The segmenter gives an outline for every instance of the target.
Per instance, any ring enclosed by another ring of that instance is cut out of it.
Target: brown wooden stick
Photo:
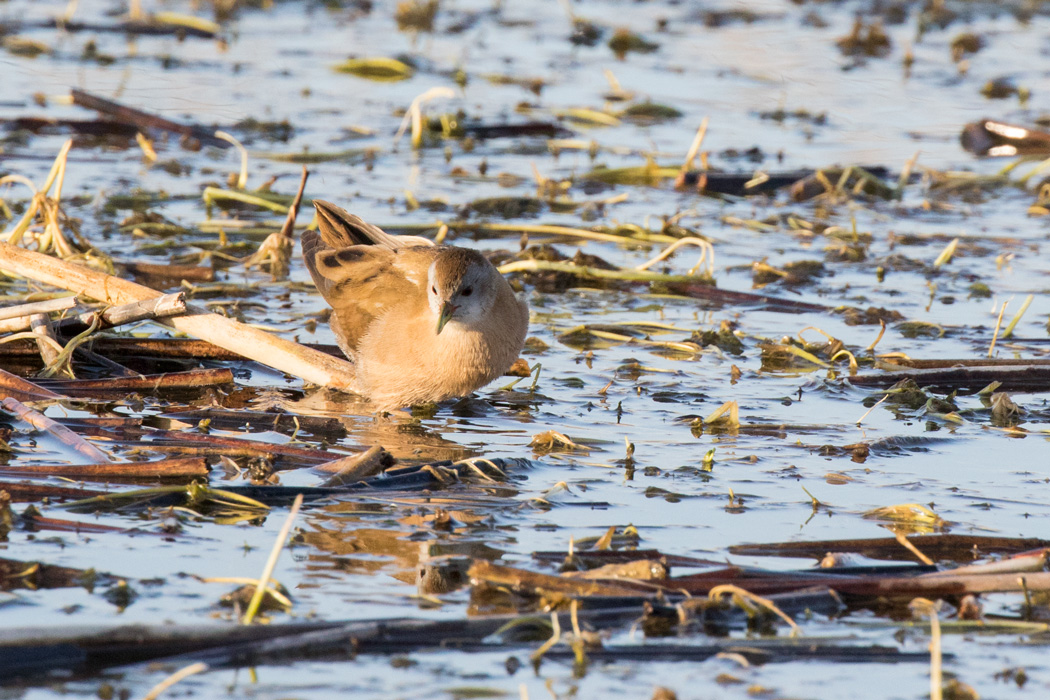
[[[94,352],[125,357],[133,356],[144,358],[214,360],[229,361],[250,359],[240,353],[222,348],[210,342],[189,338],[94,337],[87,342]],[[38,355],[35,345],[28,341],[13,341],[0,345],[0,358],[11,358],[34,357]],[[301,345],[340,359],[344,357],[340,349],[334,344],[305,343]]]
[[[170,319],[164,322],[179,330],[245,355],[258,362],[316,384],[346,391],[352,391],[355,376],[352,364],[221,316],[190,306],[190,315]],[[161,295],[156,291],[141,285],[42,254],[30,251],[5,243],[0,243],[0,269],[40,282],[71,290],[110,304],[121,304],[152,299]]]
[[[146,358],[216,360],[228,361],[249,359],[237,352],[221,348],[210,342],[189,338],[147,338],[114,337],[110,338],[96,338],[91,341],[91,346],[94,351],[105,354],[119,354],[126,357],[133,356]],[[0,345],[0,356],[4,355],[4,348]]]
[[[143,436],[150,438],[150,442],[144,443],[146,447],[167,445],[204,445],[229,449],[245,450],[242,454],[264,455],[268,454],[293,458],[308,462],[313,465],[330,461],[332,457],[340,454],[331,452],[282,444],[236,438],[195,432],[153,429],[146,432]]]
[[[157,115],[151,114],[78,89],[72,89],[71,94],[74,104],[100,112],[119,122],[133,125],[140,129],[156,128],[199,140],[202,144],[224,148],[229,148],[231,144],[214,136],[211,130],[201,126],[181,124]]]
[[[141,375],[93,380],[52,380],[48,385],[60,389],[68,394],[80,394],[93,391],[105,392],[156,391],[165,389],[210,386],[233,383],[234,379],[232,370],[225,368],[214,368],[150,375]]]
[[[0,471],[12,474],[40,474],[62,476],[84,479],[121,477],[127,478],[191,477],[206,476],[210,471],[204,458],[194,457],[188,458],[180,457],[143,462],[106,463],[79,465],[60,464],[44,465],[22,465],[11,463],[0,467]]]
[[[94,446],[72,431],[46,416],[11,397],[6,397],[0,404],[6,410],[32,426],[36,429],[46,431],[65,444],[91,459],[97,462],[110,462],[111,458],[107,453]]]
[[[215,272],[213,268],[201,266],[160,264],[126,261],[121,264],[127,272],[140,277],[147,277],[168,280],[183,280],[191,282],[209,282],[215,280]]]
[[[63,500],[77,500],[107,495],[110,492],[104,491],[64,487],[26,481],[16,482],[0,481],[0,491],[5,491],[10,494],[13,502],[20,502],[37,501],[45,498]]]
[[[34,401],[67,398],[61,395],[0,368],[0,395],[14,398],[21,401]]]

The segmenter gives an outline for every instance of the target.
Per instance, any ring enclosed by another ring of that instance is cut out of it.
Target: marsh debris
[[[837,40],[836,44],[843,55],[848,56],[855,56],[881,58],[889,54],[892,48],[892,43],[881,22],[876,20],[866,24],[861,18],[857,18],[849,35],[843,37]]]

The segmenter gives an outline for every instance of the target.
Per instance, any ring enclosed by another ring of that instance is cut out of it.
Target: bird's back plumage
[[[306,231],[302,238],[304,258],[315,285],[334,310],[329,322],[342,349],[357,367],[356,389],[383,409],[464,396],[502,374],[518,356],[527,330],[529,312],[495,268],[479,253],[470,249],[435,245],[421,237],[391,235],[332,204],[315,199],[320,231]],[[437,324],[427,287],[434,286],[437,293],[453,294],[457,289],[437,290],[442,284],[427,282],[430,275],[454,287],[469,275],[487,285],[486,296],[492,300],[485,313],[466,322],[452,322],[443,332]]]

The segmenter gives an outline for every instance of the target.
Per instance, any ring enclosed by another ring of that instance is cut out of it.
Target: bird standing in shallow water
[[[333,309],[330,324],[341,349],[356,366],[355,390],[383,410],[465,396],[503,374],[519,356],[528,328],[528,308],[493,265],[476,250],[434,244],[423,237],[393,236],[328,202],[315,199],[320,231],[307,231],[302,235],[303,256],[316,286]]]

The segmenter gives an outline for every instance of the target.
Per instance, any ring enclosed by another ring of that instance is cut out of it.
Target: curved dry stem
[[[844,355],[848,358],[849,366],[851,374],[855,373],[859,367],[858,363],[853,353],[845,349],[841,349],[832,355],[831,359],[832,363],[840,357]]]
[[[451,88],[445,87],[433,87],[413,99],[394,138],[394,144],[398,143],[409,125],[411,125],[412,141],[413,148],[418,149],[422,142],[422,105],[426,102],[440,98],[454,98],[456,93]]]
[[[734,603],[745,610],[749,616],[754,615],[758,608],[764,608],[772,612],[792,627],[791,637],[801,636],[801,629],[795,621],[770,600],[756,595],[740,587],[730,584],[724,584],[712,588],[708,594],[709,600],[716,601],[726,594],[731,595]]]
[[[699,237],[691,236],[676,240],[655,257],[640,265],[636,266],[633,270],[642,271],[647,270],[658,262],[666,259],[678,249],[687,245],[692,245],[701,248],[702,253],[696,265],[690,269],[688,274],[693,275],[707,259],[710,253],[710,259],[707,266],[708,273],[713,275],[714,269],[714,249],[711,243]]]
[[[22,184],[31,189],[34,195],[38,192],[36,185],[27,177],[19,174],[11,174],[0,177],[0,185],[11,183],[15,183]]]
[[[143,698],[143,700],[156,700],[162,693],[182,680],[188,677],[208,670],[209,666],[202,662],[197,662],[181,669],[171,674],[151,689]]]
[[[248,178],[248,152],[241,142],[229,133],[221,130],[218,130],[213,133],[215,137],[231,143],[238,151],[241,157],[241,161],[237,184],[238,189],[246,189]]]
[[[530,659],[535,663],[542,659],[543,656],[560,641],[561,635],[561,631],[559,619],[557,612],[551,612],[552,636],[530,655]]]
[[[89,328],[70,339],[51,364],[47,366],[41,376],[49,377],[61,371],[73,376],[72,363],[72,356],[76,348],[91,338],[101,325],[101,312],[92,315],[92,321]]]
[[[867,352],[872,352],[873,354],[874,349],[883,337],[886,331],[886,325],[885,320],[880,318],[879,320],[880,324],[880,330],[876,338],[865,350]]]
[[[692,168],[696,157],[699,152],[707,130],[709,122],[709,118],[705,116],[702,121],[687,153],[682,168],[683,172],[687,171]]]

